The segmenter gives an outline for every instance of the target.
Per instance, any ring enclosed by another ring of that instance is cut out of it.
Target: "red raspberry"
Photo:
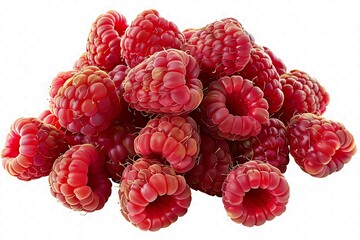
[[[134,140],[136,136],[135,133],[137,130],[135,126],[130,124],[124,124],[122,125],[113,125],[104,131],[100,133],[96,136],[86,136],[83,142],[88,143],[95,145],[105,153],[106,160],[105,166],[107,171],[114,182],[119,182],[121,178],[122,173],[125,167],[132,161],[136,154],[134,148]]]
[[[87,57],[91,65],[95,65],[102,69],[106,71],[110,71],[117,65],[123,62],[120,52],[121,50],[120,44],[121,38],[125,31],[128,26],[126,19],[123,15],[113,10],[107,12],[98,16],[94,23],[92,25],[87,41],[86,51],[87,53]]]
[[[59,90],[54,99],[55,103],[54,108],[54,114],[59,120],[59,124],[71,132],[76,133],[80,132],[85,135],[95,135],[109,127],[120,111],[120,103],[119,98],[116,93],[115,86],[112,80],[109,78],[107,73],[94,66],[90,66],[84,68],[74,76],[67,80],[63,86]]]
[[[222,193],[221,187],[226,177],[229,172],[232,161],[232,157],[229,151],[229,147],[228,143],[224,140],[217,140],[213,138],[209,135],[203,133],[201,136],[201,142],[199,156],[195,165],[191,170],[184,175],[189,186],[193,189],[201,191],[212,196],[216,196],[221,197]]]
[[[123,64],[119,64],[112,70],[108,73],[110,78],[114,81],[115,86],[120,97],[121,96],[122,98],[122,94],[124,93],[123,85],[123,82],[127,75],[130,70],[131,69],[127,66]]]
[[[57,200],[65,206],[73,210],[78,211],[93,212],[93,211],[102,209],[104,205],[107,201],[111,193],[111,187],[112,185],[104,168],[104,156],[97,151],[95,147],[90,144],[79,145],[73,146],[54,162],[54,166],[49,176],[49,181],[51,193]]]
[[[185,42],[188,42],[189,40],[192,36],[193,35],[199,30],[194,28],[189,28],[184,30],[183,29],[182,34],[183,34],[185,38]]]
[[[265,123],[269,118],[268,107],[268,103],[263,97],[263,93],[261,89],[253,85],[251,81],[242,78],[241,76],[234,75],[230,77],[226,76],[221,78],[217,81],[211,83],[205,96],[203,101],[200,106],[203,113],[203,120],[205,128],[217,138],[225,138],[231,140],[243,140],[256,135],[261,131],[261,124]]]
[[[308,112],[320,115],[324,113],[328,104],[330,99],[329,95],[326,90],[316,79],[312,77],[308,74],[302,71],[298,70],[291,70],[290,72],[285,74],[281,75],[280,82],[282,86],[282,90],[284,94],[284,102],[282,107],[279,111],[275,113],[274,117],[276,117],[283,121],[286,125],[290,121],[291,117],[297,114],[306,113]]]
[[[262,225],[267,221],[269,221],[282,214],[286,209],[290,194],[289,185],[285,178],[278,169],[269,164],[258,161],[249,161],[233,169],[226,178],[223,185],[223,194],[222,199],[226,211],[231,220],[249,227]]]
[[[180,217],[186,214],[191,202],[191,191],[183,176],[177,175],[171,167],[161,164],[155,159],[148,159],[140,158],[132,165],[127,166],[123,173],[122,179],[119,192],[121,211],[126,220],[142,230],[156,231],[166,227],[175,222]]]
[[[305,113],[300,115],[295,115],[290,121],[288,128],[288,136],[290,149],[290,153],[303,171],[315,177],[325,177],[342,169],[344,164],[348,163],[356,152],[356,145],[352,134],[341,123],[325,119],[324,117],[315,115],[310,113]]]
[[[166,113],[179,115],[190,112],[198,106],[203,98],[202,85],[201,81],[197,78],[199,74],[199,67],[193,57],[180,50],[173,49],[169,49],[158,52],[151,56],[129,71],[127,76],[124,81],[124,99],[129,103],[131,107],[139,111],[143,111],[151,113]]]
[[[5,146],[1,153],[2,163],[4,168],[9,174],[17,177],[18,179],[27,181],[45,176],[47,176],[50,172],[54,161],[64,152],[68,149],[67,145],[65,141],[64,134],[53,126],[45,123],[36,118],[18,118],[12,125],[6,139]]]
[[[269,109],[268,110],[270,114],[275,112],[279,110],[283,103],[284,99],[284,95],[282,91],[282,87],[279,81],[280,77],[272,63],[271,59],[264,50],[258,47],[253,47],[250,54],[250,61],[246,65],[243,70],[238,73],[240,75],[244,78],[253,81],[254,85],[259,87],[264,93],[264,97],[267,101],[269,105]]]
[[[184,173],[190,170],[194,165],[199,152],[200,138],[199,131],[196,122],[191,117],[171,116],[164,116],[155,118],[150,120],[135,139],[134,144],[135,152],[142,157],[158,157],[165,158],[166,161],[170,163],[171,167],[178,173]]]
[[[159,51],[172,48],[179,49],[185,40],[178,28],[174,23],[160,16],[158,10],[150,9],[142,12],[134,19],[122,38],[121,43],[121,54],[128,66],[132,68],[139,64],[148,57]]]
[[[49,93],[50,97],[49,106],[50,111],[53,111],[54,103],[55,105],[55,101],[54,99],[59,90],[69,78],[73,77],[77,72],[78,71],[72,70],[69,71],[59,72],[56,76],[52,81],[50,86]]]
[[[84,52],[84,53],[80,55],[79,59],[74,62],[73,68],[75,71],[79,71],[84,67],[86,67],[91,66],[91,65],[87,56],[87,52]]]
[[[234,165],[241,164],[247,161],[252,160],[259,160],[268,163],[277,168],[283,173],[286,171],[287,166],[289,162],[289,156],[288,141],[286,133],[286,128],[284,124],[279,120],[275,118],[270,118],[266,123],[261,126],[261,130],[259,134],[246,140],[242,141],[233,141],[229,142],[230,147],[231,151],[233,157]]]
[[[249,60],[250,56],[251,45],[249,36],[239,22],[233,18],[225,18],[225,19],[211,23],[200,29],[194,34],[191,37],[184,45],[182,49],[187,52],[195,58],[201,67],[201,70],[213,76],[220,77],[233,74],[242,70]]]
[[[265,51],[269,56],[271,59],[274,66],[275,66],[276,70],[279,75],[285,74],[287,72],[287,68],[284,62],[276,55],[274,53],[272,50],[265,46],[262,46]]]

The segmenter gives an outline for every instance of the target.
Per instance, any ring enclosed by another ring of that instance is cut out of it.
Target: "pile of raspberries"
[[[288,70],[283,61],[268,48],[257,43],[252,35],[247,32],[239,21],[231,17],[212,22],[201,28],[190,28],[180,31],[174,23],[161,16],[157,10],[151,9],[142,12],[130,23],[117,11],[111,10],[98,16],[92,25],[87,39],[86,50],[75,62],[71,70],[58,73],[52,81],[49,91],[49,107],[37,117],[23,117],[14,121],[6,138],[6,142],[1,154],[3,167],[11,175],[25,182],[47,176],[51,195],[64,206],[76,211],[92,212],[102,209],[111,195],[114,183],[119,186],[118,193],[121,213],[127,221],[142,230],[156,231],[170,225],[186,214],[191,203],[191,192],[196,190],[208,195],[222,198],[224,209],[231,220],[249,227],[262,225],[285,212],[290,194],[289,185],[284,175],[291,155],[302,171],[314,177],[323,178],[342,169],[356,152],[354,137],[341,123],[327,119],[322,116],[329,102],[329,95],[325,88],[312,76],[302,70]]]

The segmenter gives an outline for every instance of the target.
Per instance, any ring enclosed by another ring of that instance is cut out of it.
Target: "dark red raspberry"
[[[173,116],[164,115],[150,120],[135,139],[134,144],[135,152],[142,157],[153,157],[164,158],[177,173],[184,173],[193,168],[200,149],[200,137],[198,128],[196,122],[191,117]]]
[[[122,99],[122,94],[124,93],[123,84],[123,82],[131,68],[123,64],[119,64],[112,70],[108,73],[110,78],[114,81],[115,86],[119,95]]]
[[[50,86],[49,93],[50,97],[49,106],[50,111],[53,111],[53,108],[55,103],[55,99],[54,99],[59,90],[69,78],[73,77],[77,72],[78,71],[72,70],[69,71],[59,72],[56,76],[52,81]]]
[[[284,99],[284,95],[282,91],[282,87],[279,81],[280,77],[272,63],[271,59],[265,51],[261,48],[257,47],[253,47],[250,54],[250,60],[246,65],[243,70],[238,73],[240,75],[244,78],[253,81],[254,85],[259,87],[264,93],[264,97],[267,101],[269,105],[269,109],[268,110],[270,114],[275,112],[279,110],[283,103]]]
[[[183,176],[177,175],[171,167],[161,164],[155,159],[148,159],[140,158],[132,165],[127,166],[123,173],[122,179],[119,192],[121,211],[126,220],[142,230],[156,231],[162,228],[167,227],[186,214],[191,202],[191,191]]]
[[[283,121],[286,125],[290,121],[291,117],[297,114],[306,113],[313,113],[319,115],[324,114],[326,107],[329,103],[330,99],[329,95],[325,88],[314,78],[308,74],[302,71],[298,70],[292,70],[288,73],[284,74],[280,76],[280,82],[282,86],[282,90],[284,94],[284,102],[282,108],[273,115]]]
[[[221,197],[222,193],[221,187],[226,177],[230,170],[232,163],[232,157],[229,151],[229,147],[228,143],[224,140],[217,140],[213,138],[209,135],[202,133],[201,136],[201,140],[199,156],[194,167],[188,172],[184,175],[189,186],[193,189],[203,192],[212,196],[216,196]]]
[[[199,64],[202,71],[207,73],[213,76],[220,77],[233,74],[242,70],[249,60],[250,56],[251,45],[249,36],[239,22],[233,18],[227,18],[211,23],[202,28],[197,30],[183,46],[182,49],[194,57]]]
[[[160,16],[158,10],[150,9],[142,12],[134,19],[122,38],[121,43],[121,54],[128,66],[132,68],[142,62],[142,61],[156,52],[171,48],[180,49],[181,45],[184,43],[185,39],[176,25],[172,22]]]
[[[6,138],[5,146],[1,153],[2,163],[3,167],[9,174],[17,177],[18,179],[27,181],[45,176],[47,176],[50,172],[53,164],[56,159],[57,158],[68,149],[63,132],[58,130],[54,126],[45,123],[36,118],[30,118],[20,118],[14,121]]]
[[[218,138],[225,138],[229,140],[243,140],[256,135],[261,131],[261,124],[265,123],[269,118],[268,107],[268,103],[263,97],[263,93],[261,89],[253,85],[252,82],[237,75],[230,76],[232,77],[226,76],[221,78],[217,81],[211,83],[205,96],[203,101],[200,106],[203,113],[204,128]]]
[[[288,182],[278,169],[269,164],[259,161],[250,161],[243,164],[239,165],[231,171],[226,178],[223,185],[223,194],[222,198],[225,209],[232,221],[249,227],[262,225],[267,221],[269,221],[282,214],[286,209],[290,194]]]
[[[342,169],[344,164],[348,163],[356,152],[356,145],[352,134],[347,130],[343,124],[335,121],[325,119],[324,117],[315,115],[310,113],[305,113],[300,115],[295,115],[291,120],[288,126],[288,136],[290,149],[290,153],[303,171],[315,177],[325,177]]]
[[[90,144],[79,145],[73,146],[55,161],[53,168],[49,175],[49,181],[51,194],[61,203],[72,210],[79,211],[91,212],[102,209],[111,194],[111,186],[112,186],[104,167],[104,156],[98,152],[96,148]]]
[[[285,173],[287,166],[289,162],[289,152],[288,141],[286,133],[286,128],[284,124],[279,120],[275,118],[270,118],[266,123],[261,126],[261,130],[259,134],[246,140],[242,141],[230,141],[229,143],[231,151],[233,157],[234,165],[238,165],[250,160],[259,160],[268,163],[277,168],[283,173]]]
[[[107,12],[98,16],[94,23],[92,25],[90,32],[88,36],[86,50],[87,54],[87,58],[90,64],[97,66],[101,69],[108,71],[112,70],[115,66],[122,63],[123,61],[120,53],[121,49],[120,44],[121,38],[125,31],[128,26],[126,19],[123,15],[113,10]]]
[[[54,108],[53,112],[58,119],[61,126],[73,133],[81,133],[85,135],[95,135],[109,127],[120,111],[120,103],[119,98],[116,93],[114,82],[109,77],[107,73],[94,66],[88,66],[90,67],[85,67],[79,72],[65,82],[65,83],[59,90],[54,99]]]
[[[90,64],[89,60],[87,56],[87,52],[84,52],[79,58],[79,59],[74,62],[73,68],[75,71],[79,71],[84,67],[91,66],[91,62]]]
[[[269,56],[271,59],[274,66],[275,66],[276,70],[279,75],[285,74],[287,72],[287,68],[284,62],[276,55],[274,53],[272,50],[265,46],[262,46],[265,51]]]
[[[128,124],[124,124],[122,125],[113,125],[104,131],[100,133],[96,136],[86,136],[83,142],[88,143],[95,145],[104,152],[105,156],[105,167],[111,178],[115,182],[120,182],[121,176],[123,171],[126,166],[132,162],[136,154],[134,148],[134,140],[136,136],[136,131],[138,131],[134,125]]]
[[[150,113],[165,113],[178,115],[190,112],[198,106],[203,98],[202,85],[201,81],[197,78],[199,74],[199,67],[193,57],[180,50],[173,49],[169,49],[158,52],[151,56],[129,71],[127,76],[124,81],[124,99],[129,103],[131,107],[139,111],[144,111]]]

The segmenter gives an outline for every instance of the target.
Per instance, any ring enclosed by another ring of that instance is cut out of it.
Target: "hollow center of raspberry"
[[[230,95],[229,97],[228,95],[226,102],[226,106],[229,111],[230,114],[237,116],[244,116],[248,115],[248,108],[247,106],[242,99],[237,96]]]
[[[171,211],[175,206],[173,199],[173,197],[169,195],[164,195],[158,197],[146,207],[145,211],[146,211],[148,215],[159,215],[159,213],[164,212]]]
[[[252,189],[244,195],[243,202],[245,208],[249,209],[253,209],[253,210],[257,209],[261,209],[267,206],[270,201],[272,201],[272,196],[267,190],[258,188],[260,189]]]

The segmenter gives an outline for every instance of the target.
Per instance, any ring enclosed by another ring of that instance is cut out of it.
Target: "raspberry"
[[[136,128],[134,125],[128,124],[124,125],[113,125],[101,133],[97,136],[86,136],[83,142],[86,143],[91,143],[98,146],[105,154],[106,160],[105,167],[111,178],[115,182],[120,182],[121,176],[124,169],[135,156],[136,154],[134,150],[134,143]]]
[[[14,121],[7,136],[4,148],[1,153],[2,163],[4,168],[10,175],[15,176],[19,179],[27,181],[45,176],[47,176],[50,172],[54,161],[64,152],[68,149],[63,133],[55,128],[54,126],[45,123],[36,118],[29,117],[31,118],[19,118]]]
[[[290,194],[289,185],[285,178],[278,169],[269,164],[258,161],[250,161],[243,164],[239,165],[231,171],[224,181],[222,198],[225,210],[232,221],[249,227],[262,225],[267,221],[269,221],[282,214],[286,209]]]
[[[119,64],[112,70],[108,73],[110,78],[114,81],[115,87],[116,88],[119,95],[121,97],[124,91],[123,86],[123,82],[127,75],[130,70],[131,69],[127,66],[123,64]]]
[[[286,73],[287,72],[287,68],[284,62],[276,55],[274,53],[272,50],[265,46],[262,46],[265,51],[269,56],[271,58],[272,62],[275,67],[278,74],[281,75]]]
[[[183,176],[177,175],[171,167],[161,164],[155,159],[148,159],[140,158],[132,165],[127,166],[123,173],[122,179],[119,192],[121,211],[126,220],[142,230],[156,231],[162,228],[167,227],[176,221],[180,217],[186,214],[191,202],[191,191]]]
[[[55,103],[55,99],[54,99],[59,90],[69,78],[73,77],[77,72],[78,71],[72,70],[69,71],[59,72],[56,76],[52,81],[50,86],[49,93],[50,97],[49,106],[50,111],[53,111],[53,108]]]
[[[280,82],[282,86],[282,90],[284,94],[284,102],[282,108],[273,115],[283,121],[286,125],[290,121],[291,117],[297,114],[306,113],[313,113],[319,115],[323,114],[325,111],[330,99],[329,95],[326,90],[316,79],[312,77],[308,74],[302,71],[298,70],[291,70],[290,72],[285,74],[281,75]]]
[[[87,56],[87,52],[84,53],[80,56],[78,60],[77,59],[73,65],[73,69],[77,71],[79,71],[84,67],[90,66],[92,65],[89,61],[88,57]]]
[[[252,82],[237,75],[230,76],[232,77],[226,76],[221,78],[217,81],[211,83],[200,107],[203,113],[203,120],[205,128],[208,131],[214,136],[218,138],[225,138],[231,140],[243,140],[256,135],[261,131],[261,124],[265,123],[269,118],[268,107],[268,103],[263,97],[263,93],[261,89],[253,85]]]
[[[125,31],[128,26],[126,19],[123,15],[113,10],[107,12],[98,16],[94,23],[92,25],[87,41],[86,49],[88,61],[93,65],[97,66],[101,69],[108,71],[112,70],[115,66],[123,62],[120,52],[121,50],[120,44],[121,38]]]
[[[139,111],[144,111],[150,113],[165,113],[178,115],[190,112],[198,106],[203,98],[202,85],[201,81],[197,78],[199,74],[199,67],[193,57],[180,50],[173,49],[169,49],[158,52],[151,56],[129,71],[127,76],[124,81],[124,99],[129,102],[129,106]]]
[[[95,147],[90,144],[74,145],[55,161],[53,168],[49,175],[49,181],[51,194],[61,203],[66,207],[76,211],[80,211],[91,212],[102,209],[104,205],[107,201],[111,193],[111,183],[104,168],[104,156],[97,151]]]
[[[344,164],[348,163],[356,152],[356,145],[352,134],[347,130],[343,124],[335,121],[325,119],[324,117],[309,113],[305,113],[300,115],[295,115],[290,121],[288,128],[288,136],[290,149],[290,153],[303,171],[315,177],[323,178],[342,169]]]
[[[202,133],[201,136],[201,140],[199,156],[195,165],[191,170],[184,175],[189,186],[193,189],[203,192],[212,196],[216,196],[221,197],[222,193],[221,188],[225,178],[229,172],[232,161],[232,157],[229,151],[229,147],[228,143],[224,140],[217,140],[213,138],[209,135]]]
[[[95,135],[109,127],[120,111],[120,103],[119,98],[116,93],[115,86],[112,80],[109,78],[107,73],[94,66],[90,66],[84,68],[72,77],[68,79],[60,89],[54,99],[55,102],[53,111],[55,116],[58,117],[60,125],[73,133],[81,133],[85,135]]]
[[[128,66],[132,68],[139,64],[148,57],[159,51],[172,48],[179,49],[185,40],[178,28],[174,23],[160,16],[158,10],[150,9],[142,12],[134,19],[122,38],[121,43],[121,54]]]
[[[233,141],[229,142],[230,147],[231,151],[233,157],[234,165],[238,165],[250,160],[259,160],[268,163],[277,168],[283,173],[285,173],[287,166],[289,162],[289,156],[288,141],[286,133],[286,128],[284,124],[279,120],[275,118],[270,118],[266,123],[262,125],[261,130],[259,134],[246,140],[242,141]]]
[[[269,105],[269,109],[268,110],[270,114],[275,112],[279,110],[283,103],[284,99],[284,95],[282,91],[282,87],[279,81],[280,77],[272,63],[271,59],[264,50],[258,47],[253,47],[250,54],[250,60],[246,65],[243,70],[238,73],[240,75],[244,78],[253,81],[254,85],[259,87],[264,93],[264,97],[267,101]]]
[[[190,170],[194,165],[199,152],[200,137],[198,128],[196,122],[191,117],[171,116],[164,116],[155,118],[150,120],[144,128],[140,131],[139,135],[135,138],[134,143],[135,152],[142,157],[156,157],[165,158],[165,159],[177,173],[184,173]]]
[[[194,57],[199,64],[202,71],[207,73],[213,76],[220,77],[233,74],[242,70],[249,60],[250,56],[251,45],[249,36],[239,22],[233,18],[227,18],[211,23],[202,28],[197,30],[183,46],[182,49]]]
[[[182,34],[183,34],[185,38],[185,42],[188,42],[189,40],[192,36],[193,35],[197,32],[198,29],[193,28],[189,28],[184,30],[183,29]]]
[[[57,117],[49,110],[44,110],[38,117],[39,120],[47,124],[49,124],[53,126],[57,129],[59,130],[63,130],[63,129],[60,124]]]

